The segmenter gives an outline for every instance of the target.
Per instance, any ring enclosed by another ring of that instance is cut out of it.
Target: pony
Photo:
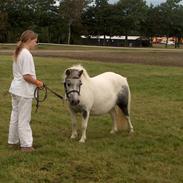
[[[82,129],[82,133],[81,138],[78,142],[84,143],[86,140],[86,132],[89,118],[90,114],[93,115],[100,115],[110,113],[112,118],[113,124],[111,132],[113,134],[118,131],[118,123],[121,119],[124,124],[124,119],[128,122],[126,122],[130,133],[134,132],[132,124],[130,118],[130,108],[131,96],[129,86],[126,78],[120,75],[113,72],[106,72],[98,75],[94,77],[90,77],[84,67],[80,65],[75,65],[66,69],[64,72],[64,87],[66,99],[68,100],[68,104],[71,117],[72,127],[72,131],[71,138],[74,139],[78,136],[77,127],[77,113],[81,113],[82,119],[82,123],[81,125]]]

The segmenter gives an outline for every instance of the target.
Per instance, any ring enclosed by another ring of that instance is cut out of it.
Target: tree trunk
[[[104,33],[104,37],[103,46],[106,46],[106,35]]]
[[[182,37],[178,36],[175,41],[175,48],[180,48],[180,44],[181,38]]]
[[[166,36],[166,41],[165,48],[167,48],[168,44],[168,40],[169,36]]]
[[[68,27],[68,39],[67,44],[70,44],[71,34],[71,24],[69,22]]]
[[[68,23],[68,39],[67,44],[70,44],[71,40],[71,27],[73,20],[71,18]]]
[[[181,36],[179,36],[178,39],[178,46],[180,49],[181,40]]]
[[[175,48],[179,47],[178,46],[178,37],[175,37]]]
[[[128,35],[126,33],[125,38],[125,46],[128,47]]]
[[[150,47],[153,47],[153,40],[152,36],[148,39],[150,39]]]

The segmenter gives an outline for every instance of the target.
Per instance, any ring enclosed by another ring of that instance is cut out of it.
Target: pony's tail
[[[116,105],[115,108],[116,118],[117,122],[117,126],[118,130],[128,130],[128,122],[122,110]]]

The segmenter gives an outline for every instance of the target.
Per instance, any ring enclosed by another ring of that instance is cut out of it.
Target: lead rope
[[[36,87],[34,91],[34,98],[36,101],[36,111],[34,112],[37,112],[39,107],[39,103],[42,102],[43,102],[47,99],[47,95],[48,91],[47,93],[48,90],[56,96],[61,99],[64,100],[64,97],[60,95],[51,89],[49,88],[44,84],[43,83],[43,87],[39,88],[40,87]],[[40,99],[39,95],[40,91],[41,91],[44,90],[45,92],[43,99]]]

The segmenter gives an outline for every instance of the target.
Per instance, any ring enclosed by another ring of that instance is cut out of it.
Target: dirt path
[[[49,57],[59,57],[76,59],[83,60],[88,60],[115,63],[127,63],[146,64],[153,65],[172,66],[179,66],[183,67],[183,50],[167,50],[141,49],[133,50],[135,49],[129,50],[131,49],[123,50],[100,50],[94,49],[96,50],[35,50],[32,52],[34,56]],[[10,55],[12,54],[12,50],[0,50],[0,55]]]

